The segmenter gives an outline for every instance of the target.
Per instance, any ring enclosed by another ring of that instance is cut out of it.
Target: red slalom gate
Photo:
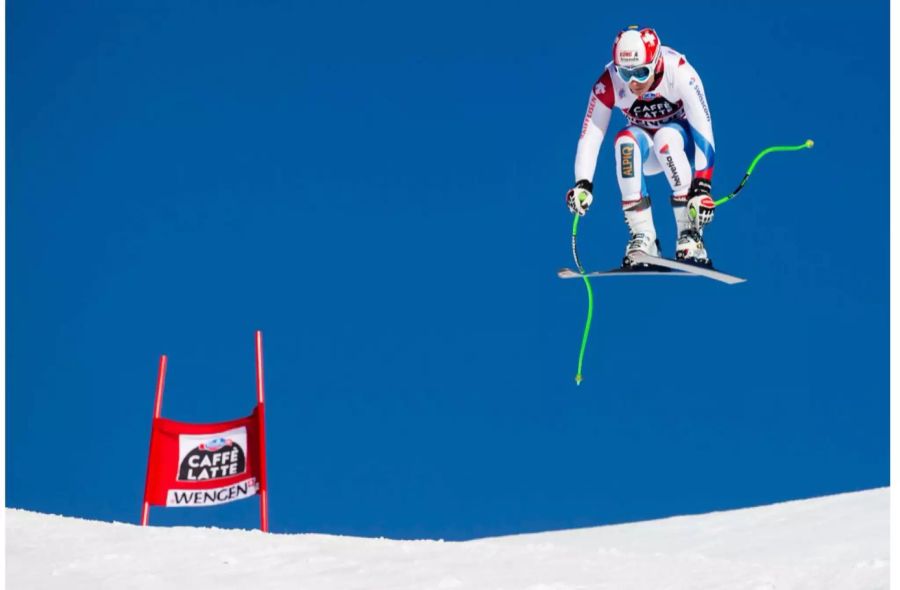
[[[257,330],[255,340],[257,404],[249,416],[223,422],[199,424],[174,421],[161,417],[162,400],[168,359],[164,354],[160,358],[141,521],[142,527],[149,523],[149,509],[151,505],[189,507],[211,506],[260,495],[260,530],[268,532],[268,505],[266,471],[263,354],[262,347],[262,333]]]

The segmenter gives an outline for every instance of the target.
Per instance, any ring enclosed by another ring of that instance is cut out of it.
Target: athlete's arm
[[[685,59],[681,58],[675,72],[676,86],[683,104],[687,121],[690,126],[695,146],[695,172],[694,177],[704,179],[711,183],[715,158],[715,145],[710,112],[702,82],[694,68]]]
[[[586,180],[592,183],[595,171],[600,148],[608,127],[614,103],[612,82],[607,68],[595,84],[590,97],[577,148],[574,168],[576,181]]]

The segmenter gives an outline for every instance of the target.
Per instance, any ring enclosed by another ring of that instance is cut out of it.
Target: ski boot
[[[650,265],[643,263],[636,263],[632,260],[631,256],[639,251],[651,256],[660,256],[660,251],[659,240],[649,234],[641,233],[632,235],[630,240],[626,247],[625,255],[622,264],[622,269],[636,270],[649,268]]]
[[[705,267],[712,268],[712,263],[704,246],[700,232],[694,229],[688,229],[681,232],[676,244],[676,260]]]

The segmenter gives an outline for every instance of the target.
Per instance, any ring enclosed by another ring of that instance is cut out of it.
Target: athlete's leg
[[[616,174],[621,194],[622,204],[626,222],[632,235],[645,234],[655,241],[656,233],[652,217],[651,205],[644,178],[644,165],[652,154],[652,140],[646,131],[636,126],[628,126],[618,133],[615,140]]]
[[[630,231],[630,239],[625,251],[623,266],[631,266],[633,262],[633,255],[639,251],[654,256],[660,255],[659,246],[653,221],[650,198],[646,190],[645,175],[659,173],[660,169],[652,148],[653,142],[651,136],[644,130],[635,126],[629,126],[618,133],[615,143],[617,177],[622,197],[622,205],[625,219]]]
[[[692,177],[691,156],[694,150],[693,142],[689,133],[683,125],[677,122],[673,122],[664,125],[657,131],[654,137],[653,147],[654,153],[661,166],[672,191],[671,203],[673,208],[677,229],[676,235],[680,236],[684,231],[690,229],[690,221],[686,210],[687,197]]]

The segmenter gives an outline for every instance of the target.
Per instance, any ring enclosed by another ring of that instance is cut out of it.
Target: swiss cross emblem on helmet
[[[646,30],[642,36],[642,41],[646,44],[649,49],[655,46],[658,40],[651,30]]]

